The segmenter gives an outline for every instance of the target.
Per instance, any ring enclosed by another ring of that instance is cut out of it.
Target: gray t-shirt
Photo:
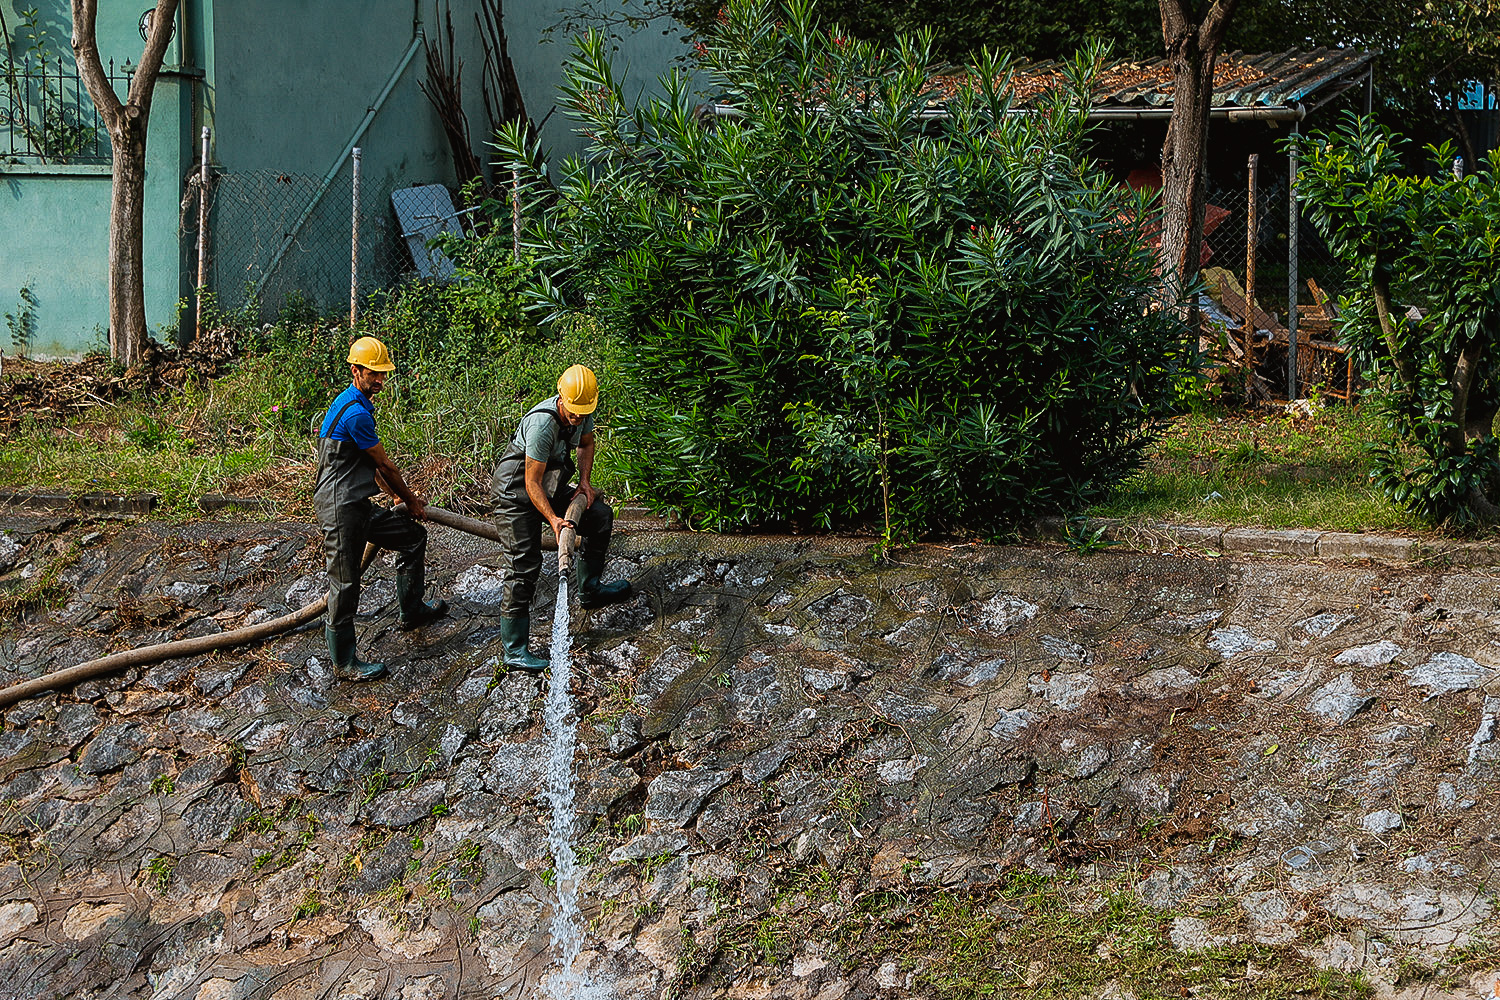
[[[524,418],[517,432],[517,440],[523,443],[526,457],[548,464],[565,462],[569,449],[578,447],[584,435],[592,432],[594,428],[594,414],[587,414],[579,424],[569,430],[541,407],[556,409],[558,405],[558,397],[554,396],[544,402],[539,408],[540,412],[533,412]]]

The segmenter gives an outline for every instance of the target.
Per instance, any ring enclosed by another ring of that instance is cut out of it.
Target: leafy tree
[[[1450,137],[1458,141],[1471,169],[1484,151],[1477,148],[1456,108],[1455,94],[1473,80],[1500,83],[1500,3],[1495,0],[1286,0],[1277,4],[1247,4],[1236,18],[1227,45],[1249,51],[1273,51],[1320,46],[1378,49],[1382,52],[1374,75],[1377,119],[1406,135],[1422,137],[1406,167],[1413,170],[1422,168],[1420,146]]]
[[[1375,477],[1391,499],[1435,521],[1491,525],[1499,523],[1500,454],[1493,427],[1500,400],[1500,363],[1495,350],[1500,333],[1500,156],[1492,152],[1478,172],[1459,181],[1447,169],[1453,154],[1452,144],[1427,147],[1437,166],[1430,176],[1402,176],[1402,138],[1368,119],[1350,114],[1338,130],[1303,141],[1299,192],[1313,222],[1350,272],[1352,293],[1343,302],[1342,338],[1357,351],[1379,386],[1392,440],[1375,450]],[[1421,319],[1398,301],[1426,308]]]
[[[1157,0],[1099,0],[1063,5],[1047,0],[993,0],[984,4],[949,0],[820,0],[818,8],[821,17],[844,26],[852,37],[881,43],[899,34],[933,33],[933,53],[941,60],[962,63],[984,48],[1032,59],[1068,58],[1089,42],[1107,40],[1118,53],[1159,56],[1161,43]],[[557,29],[573,35],[592,28],[637,30],[648,24],[673,20],[695,35],[711,30],[724,0],[576,0],[562,9]]]
[[[1037,114],[1007,116],[1006,63],[985,55],[974,67],[975,89],[958,94],[940,115],[926,92],[932,37],[902,37],[891,52],[818,25],[809,0],[735,0],[703,38],[701,72],[734,110],[728,117],[701,121],[685,73],[664,77],[661,100],[631,103],[599,33],[579,41],[563,90],[568,111],[591,141],[588,158],[562,167],[553,207],[538,218],[525,239],[546,273],[536,294],[555,313],[587,309],[625,340],[629,393],[612,426],[624,475],[646,495],[709,528],[886,521],[887,536],[957,528],[993,535],[1040,511],[1075,507],[1105,492],[1132,469],[1170,395],[1182,337],[1170,313],[1143,308],[1156,277],[1143,229],[1148,204],[1081,161],[1085,114],[1068,106],[1100,61],[1096,51],[1072,64],[1073,89]],[[540,204],[545,167],[518,128],[501,139]]]
[[[97,0],[72,0],[73,33],[72,46],[80,75],[111,137],[113,160],[109,247],[109,339],[112,358],[128,366],[140,361],[148,340],[144,300],[143,245],[143,219],[147,130],[152,97],[176,16],[178,0],[156,0],[147,40],[124,102],[116,95],[102,65],[97,44]]]

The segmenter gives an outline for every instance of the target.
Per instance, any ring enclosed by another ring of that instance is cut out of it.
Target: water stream
[[[548,978],[548,993],[556,1000],[600,1000],[607,995],[588,983],[587,978],[573,971],[573,964],[582,950],[583,936],[577,902],[580,874],[573,845],[575,813],[573,785],[577,722],[570,693],[571,667],[570,615],[567,573],[562,573],[559,580],[550,650],[550,680],[544,707],[545,730],[549,748],[545,777],[544,795],[552,810],[547,841],[552,854],[557,900],[551,926],[552,940],[560,968]]]

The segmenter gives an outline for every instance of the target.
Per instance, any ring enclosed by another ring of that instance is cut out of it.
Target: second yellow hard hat
[[[582,415],[591,413],[596,409],[598,401],[598,386],[596,377],[593,371],[583,365],[573,365],[565,371],[558,381],[558,393],[560,398],[570,411]]]

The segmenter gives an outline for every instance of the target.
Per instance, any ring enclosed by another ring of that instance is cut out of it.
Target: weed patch
[[[1176,417],[1147,451],[1141,469],[1123,483],[1109,499],[1089,509],[1090,515],[1133,520],[1335,530],[1428,530],[1420,519],[1390,502],[1370,477],[1372,461],[1368,446],[1386,433],[1373,407],[1320,406],[1311,418],[1290,416],[1280,410],[1244,411],[1208,410]]]

